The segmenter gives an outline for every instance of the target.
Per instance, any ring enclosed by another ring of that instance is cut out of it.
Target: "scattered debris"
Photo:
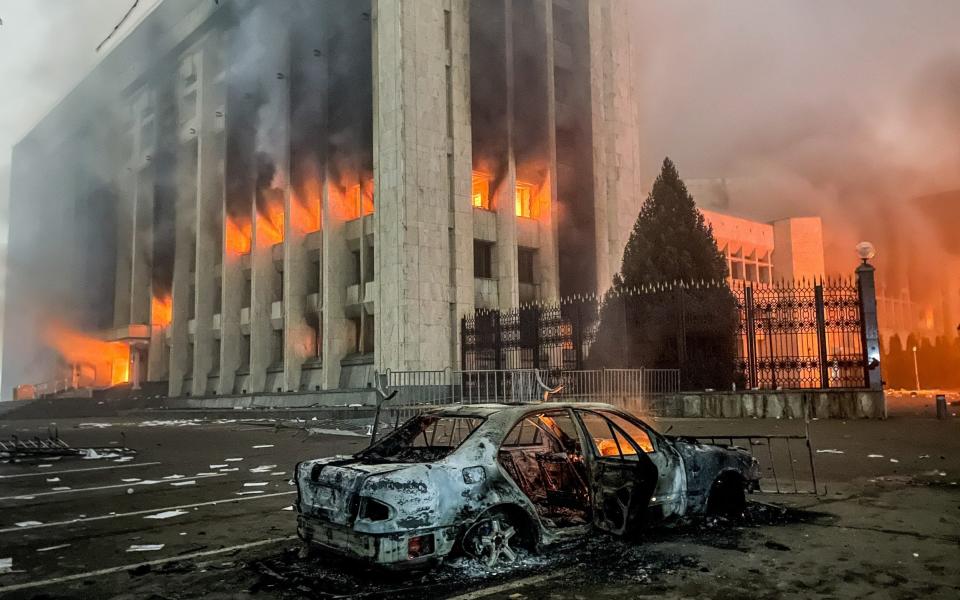
[[[263,487],[268,485],[268,482],[250,482],[246,483],[243,483],[244,487]]]
[[[249,469],[249,472],[254,473],[259,473],[270,472],[278,466],[276,465],[264,465]]]
[[[183,481],[179,481],[170,483],[171,486],[177,487],[194,485],[196,484],[196,480],[187,480]]]
[[[42,548],[35,550],[38,552],[47,552],[66,548],[71,546],[72,545],[68,543],[64,544]]]
[[[243,496],[244,495],[253,495],[262,494],[265,492],[262,490],[250,490],[252,491],[248,491],[236,492],[235,495]]]
[[[255,445],[251,447],[254,449],[261,449],[272,448],[275,446],[272,444],[264,444],[260,445]]]
[[[180,510],[170,510],[146,516],[143,518],[146,519],[163,520],[174,517],[186,514],[189,514],[188,511]]]
[[[167,476],[166,476],[161,479],[165,480],[178,479],[182,479],[186,476],[179,474],[175,474]]]
[[[42,522],[38,521],[31,520],[29,521],[18,522],[14,524],[18,527],[32,527],[42,525]]]
[[[59,487],[56,487],[52,488],[52,491],[64,491],[72,489],[71,487],[67,486],[63,486]]]
[[[899,460],[897,459],[892,458],[890,459],[889,459],[891,463],[899,463]]]
[[[241,457],[237,458],[228,458],[224,459],[226,463],[227,462],[237,462],[242,461],[245,459]]]
[[[210,470],[225,468],[229,466],[226,464],[217,464],[213,465],[209,465]]]
[[[870,454],[866,457],[873,459],[878,458],[884,458],[884,456],[880,454]]]
[[[158,551],[164,548],[165,544],[136,544],[128,547],[127,552],[141,552]]]
[[[55,477],[53,478],[47,478],[46,481],[48,483],[56,483],[61,481],[59,477]]]
[[[121,480],[121,481],[125,483],[130,483],[143,481],[141,479],[137,478],[125,478]]]
[[[817,448],[816,453],[821,454],[844,454],[844,451],[836,449],[818,449]]]

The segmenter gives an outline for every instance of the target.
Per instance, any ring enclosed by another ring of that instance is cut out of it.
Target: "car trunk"
[[[301,509],[307,514],[339,525],[352,526],[359,509],[359,493],[365,481],[370,477],[402,470],[411,465],[385,464],[365,464],[355,461],[328,464],[316,467],[300,479]]]

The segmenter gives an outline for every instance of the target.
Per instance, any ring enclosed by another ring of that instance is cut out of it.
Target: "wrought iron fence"
[[[550,305],[531,305],[508,311],[480,310],[461,320],[461,367],[471,370],[538,369],[553,375],[608,366],[590,358],[598,338],[602,317],[616,321],[604,331],[621,330],[625,339],[645,335],[645,323],[634,324],[638,313],[669,334],[651,342],[666,347],[667,363],[654,366],[679,369],[683,377],[681,385],[691,387],[692,377],[714,353],[722,349],[709,347],[709,333],[715,317],[703,299],[712,290],[729,290],[736,304],[736,385],[748,389],[863,388],[869,386],[861,288],[856,278],[807,283],[751,284],[716,282],[657,284],[629,290],[602,299],[596,296],[578,296]]]

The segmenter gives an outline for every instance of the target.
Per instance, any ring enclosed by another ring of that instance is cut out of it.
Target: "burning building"
[[[55,379],[58,367],[97,369],[92,382],[155,382],[171,396],[303,391],[367,386],[374,371],[445,368],[457,365],[460,317],[478,308],[503,308],[604,288],[611,280],[640,203],[639,148],[627,0],[399,0],[315,1],[187,0],[161,3],[14,148],[10,248],[3,374],[5,386]]]

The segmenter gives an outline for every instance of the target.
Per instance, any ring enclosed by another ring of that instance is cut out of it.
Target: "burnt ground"
[[[752,504],[745,522],[699,521],[650,530],[636,544],[600,535],[582,542],[523,557],[519,563],[492,575],[461,559],[427,573],[392,574],[325,557],[301,560],[294,538],[294,513],[287,510],[294,493],[287,481],[295,463],[303,458],[350,452],[365,445],[365,438],[347,435],[348,425],[307,420],[314,433],[244,423],[233,414],[191,423],[129,416],[60,420],[61,435],[74,445],[126,444],[141,451],[133,461],[65,459],[32,464],[0,465],[0,558],[13,558],[13,573],[0,574],[0,598],[293,598],[297,597],[566,599],[639,598],[811,598],[955,598],[960,596],[960,422],[900,416],[884,422],[818,421],[811,425],[815,445],[826,452],[816,455],[821,494],[755,497],[769,504]],[[656,421],[655,427],[673,433],[797,433],[802,424],[786,421],[674,421]],[[0,420],[0,438],[45,429],[47,420]],[[133,544],[164,544],[162,549],[128,553]],[[183,511],[164,519],[144,518],[166,511]]]

